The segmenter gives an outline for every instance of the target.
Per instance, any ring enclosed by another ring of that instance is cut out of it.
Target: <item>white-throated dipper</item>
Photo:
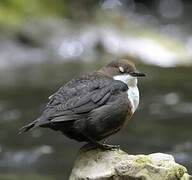
[[[137,77],[144,76],[146,75],[137,71],[136,70],[135,65],[131,62],[125,59],[119,59],[112,62],[95,72],[75,78],[68,82],[55,93],[49,97],[50,100],[46,106],[41,116],[31,123],[20,129],[20,133],[25,132],[35,127],[47,127],[57,131],[60,131],[68,137],[81,142],[84,141],[95,145],[101,148],[110,148],[115,146],[100,143],[99,141],[119,131],[131,117],[137,108],[139,103],[139,93],[137,85]]]

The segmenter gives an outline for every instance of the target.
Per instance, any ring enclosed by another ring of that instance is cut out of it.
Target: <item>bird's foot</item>
[[[94,143],[93,142],[86,144],[84,147],[84,149],[88,151],[89,150],[95,149],[100,148],[98,149],[107,150],[118,149],[121,147],[118,145],[111,145],[103,143],[96,142]]]
[[[118,145],[113,145],[102,143],[104,144],[100,143],[96,145],[97,147],[102,149],[106,150],[119,149],[121,147]]]
[[[88,150],[99,148],[100,149],[107,150],[118,149],[121,147],[118,145],[110,145],[105,143],[107,141],[105,140],[104,139],[104,143],[98,142],[98,141],[92,138],[85,135],[83,136],[87,137],[89,143],[84,146],[85,149]]]

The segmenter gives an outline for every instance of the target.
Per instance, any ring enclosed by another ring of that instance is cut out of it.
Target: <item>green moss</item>
[[[187,171],[185,167],[181,166],[177,166],[175,167],[171,170],[170,171],[168,175],[167,180],[180,180]]]
[[[144,156],[139,156],[138,158],[133,161],[139,164],[144,165],[147,163],[152,164],[152,162],[148,157]]]

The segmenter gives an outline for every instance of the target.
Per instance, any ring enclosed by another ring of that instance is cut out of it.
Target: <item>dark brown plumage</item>
[[[20,133],[25,132],[35,127],[46,127],[58,131],[60,131],[67,136],[78,141],[84,141],[94,143],[101,147],[112,147],[97,142],[115,133],[121,129],[127,120],[129,120],[133,114],[131,110],[132,106],[127,95],[128,88],[127,84],[121,81],[112,79],[115,76],[129,74],[135,76],[139,76],[134,65],[129,61],[121,59],[119,60],[113,61],[96,72],[82,76],[78,78],[75,78],[68,82],[49,98],[50,100],[46,106],[42,114],[38,119],[20,129]],[[145,75],[140,73],[140,75]]]

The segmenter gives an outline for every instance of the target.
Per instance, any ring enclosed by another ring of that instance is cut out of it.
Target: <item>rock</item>
[[[165,154],[161,153],[157,153],[146,155],[129,155],[125,152],[119,149],[107,150],[94,149],[90,150],[85,150],[83,147],[79,152],[75,161],[74,167],[73,167],[71,175],[69,179],[72,180],[190,180],[190,176],[187,172],[185,167],[176,163],[172,155]]]

